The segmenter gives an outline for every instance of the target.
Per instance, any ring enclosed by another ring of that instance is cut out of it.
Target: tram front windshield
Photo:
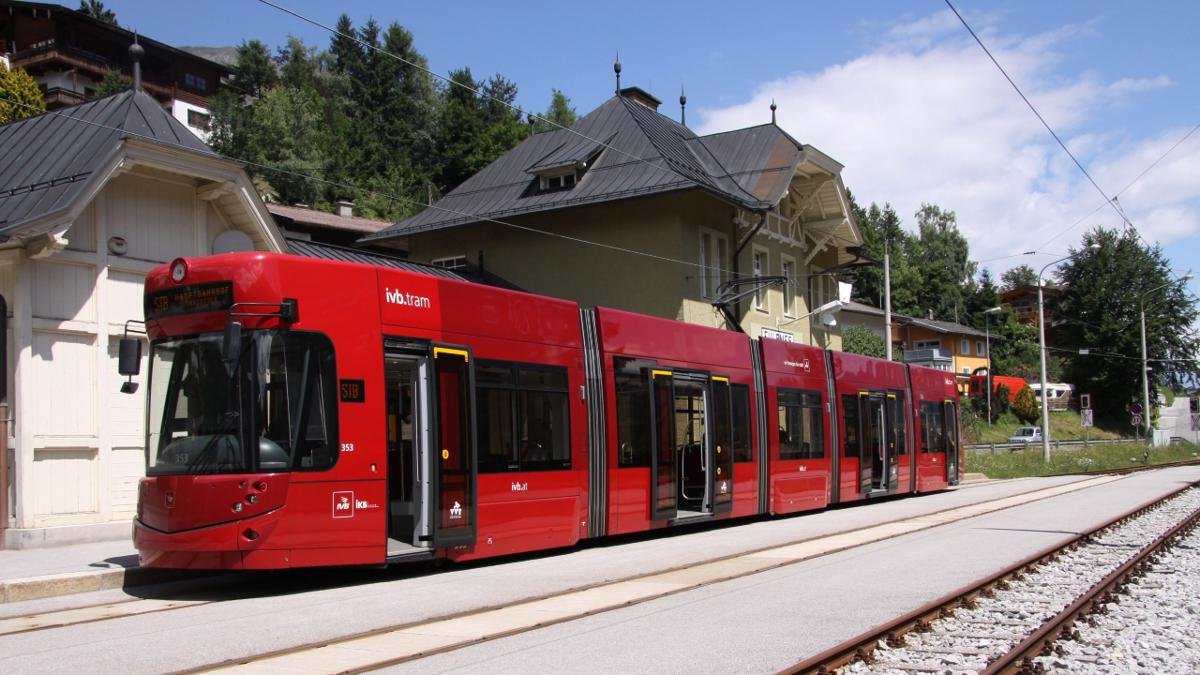
[[[195,475],[327,469],[336,458],[336,413],[333,391],[335,377],[332,346],[327,338],[315,333],[263,330],[246,332],[235,354],[223,354],[223,333],[212,333],[159,341],[152,346],[147,444],[147,475]]]

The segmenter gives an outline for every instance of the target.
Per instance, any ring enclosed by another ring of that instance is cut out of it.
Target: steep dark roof
[[[0,236],[7,237],[28,223],[70,208],[84,191],[96,172],[108,161],[126,138],[138,138],[215,156],[214,152],[146,93],[128,90],[118,94],[0,126],[0,219]]]
[[[783,196],[804,148],[774,124],[700,137],[685,126],[626,96],[615,96],[578,121],[570,130],[559,129],[531,136],[420,213],[361,241],[380,240],[500,218],[680,190],[700,189],[734,205],[753,210],[769,209]],[[573,189],[539,192],[534,174],[582,161],[589,162],[585,172]]]
[[[463,281],[475,281],[468,277],[446,268],[373,252],[365,251],[324,243],[300,239],[288,238],[286,243],[293,254],[307,257],[387,267]]]

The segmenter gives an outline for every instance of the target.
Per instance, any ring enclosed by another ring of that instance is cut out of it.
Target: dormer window
[[[573,172],[554,175],[539,175],[539,187],[541,191],[545,192],[570,189],[575,186],[577,179],[577,171],[571,171]]]
[[[604,145],[592,142],[582,143],[573,141],[563,143],[552,149],[538,161],[527,168],[526,172],[534,177],[535,181],[529,194],[538,194],[570,190],[576,186],[599,158]],[[605,143],[611,142],[611,135]]]

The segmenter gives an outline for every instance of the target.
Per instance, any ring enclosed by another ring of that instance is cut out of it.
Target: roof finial
[[[679,102],[681,107],[681,125],[686,126],[686,107],[687,99],[685,94],[683,85],[681,85],[681,93],[679,98]]]
[[[619,52],[617,52],[613,67],[616,77],[616,93],[619,95],[621,89],[620,78],[622,67],[619,58]]]
[[[771,123],[776,125],[776,114],[777,106],[773,98],[770,105],[771,115]]]
[[[132,87],[133,91],[140,91],[142,87],[141,61],[144,56],[145,52],[144,48],[138,44],[138,36],[135,30],[133,44],[129,47],[128,52],[129,57],[132,62]]]

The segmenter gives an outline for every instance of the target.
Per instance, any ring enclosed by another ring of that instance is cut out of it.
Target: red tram
[[[146,326],[151,345],[147,392],[147,476],[140,482],[134,540],[144,567],[237,569],[376,564],[426,556],[463,560],[571,545],[586,538],[766,513],[786,514],[879,496],[941,490],[960,479],[957,395],[953,378],[943,372],[603,308],[581,309],[574,303],[404,270],[275,254],[241,253],[175,261],[152,271],[146,281]],[[122,374],[136,373],[136,343],[122,343]]]

